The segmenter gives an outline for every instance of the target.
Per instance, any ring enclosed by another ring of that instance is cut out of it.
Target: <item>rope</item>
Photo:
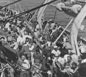
[[[56,17],[57,9],[55,9],[54,20],[55,22]]]

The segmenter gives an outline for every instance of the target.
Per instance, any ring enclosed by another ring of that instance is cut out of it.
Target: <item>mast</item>
[[[73,49],[76,53],[79,57],[80,55],[77,39],[78,33],[78,32],[81,26],[81,24],[85,18],[86,16],[86,3],[85,5],[81,10],[80,12],[75,19],[72,25],[71,34],[71,42]]]

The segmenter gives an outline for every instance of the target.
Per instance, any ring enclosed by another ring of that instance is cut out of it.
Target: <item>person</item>
[[[29,51],[30,45],[29,41],[30,43],[30,39],[28,38],[26,38],[25,43],[22,48],[20,52],[20,56],[22,54],[30,54],[30,49]]]
[[[21,58],[21,68],[20,66],[21,70],[20,77],[30,77],[29,71],[30,72],[29,70],[30,68],[30,64],[28,60],[27,60],[25,55],[22,55]]]
[[[8,63],[6,64],[7,68],[8,71],[10,76],[13,77],[14,77],[14,70]]]
[[[18,35],[17,42],[18,44],[22,45],[24,41],[23,42],[23,37],[21,33]]]

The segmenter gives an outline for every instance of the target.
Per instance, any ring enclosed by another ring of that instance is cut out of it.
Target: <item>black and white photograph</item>
[[[86,77],[86,0],[0,0],[0,77]]]

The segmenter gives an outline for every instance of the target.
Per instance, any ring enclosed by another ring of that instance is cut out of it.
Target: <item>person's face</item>
[[[21,58],[23,60],[25,60],[26,58],[23,54]]]
[[[69,56],[67,57],[68,61],[71,61],[71,57]]]
[[[28,32],[24,31],[24,35],[27,35],[27,33]]]
[[[26,42],[29,42],[29,40],[30,39],[26,38]]]
[[[71,64],[73,65],[71,66],[75,68],[77,66],[75,64]]]

